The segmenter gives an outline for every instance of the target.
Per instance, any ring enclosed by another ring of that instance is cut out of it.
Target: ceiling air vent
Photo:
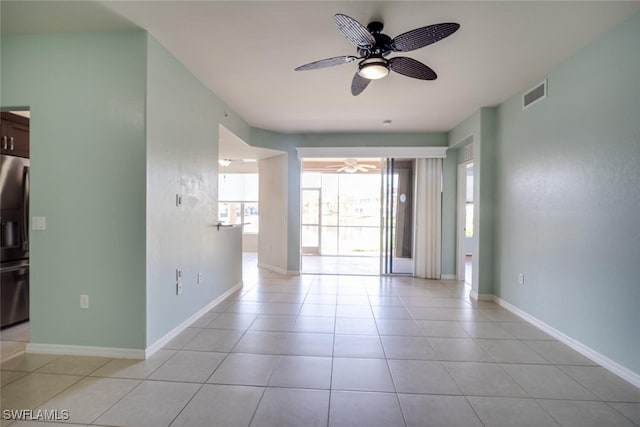
[[[547,92],[547,82],[548,81],[544,80],[528,91],[523,95],[523,110],[540,101],[546,98]]]

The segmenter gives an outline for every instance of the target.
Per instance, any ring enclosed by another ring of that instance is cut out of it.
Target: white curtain
[[[441,224],[442,202],[441,196],[442,180],[442,158],[422,158],[416,160],[416,206],[415,210],[416,214],[415,247],[414,253],[415,265],[415,275],[422,278],[441,279]]]

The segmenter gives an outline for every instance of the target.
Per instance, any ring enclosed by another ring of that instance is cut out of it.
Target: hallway
[[[245,287],[198,320],[160,351],[145,361],[32,354],[21,355],[2,364],[2,409],[29,409],[68,410],[69,422],[85,425],[126,426],[432,426],[631,426],[640,424],[640,391],[496,304],[469,300],[467,287],[454,281],[432,281],[403,277],[305,275],[297,277],[286,277],[253,268],[250,255],[245,261]],[[2,426],[23,427],[44,424],[2,421]]]

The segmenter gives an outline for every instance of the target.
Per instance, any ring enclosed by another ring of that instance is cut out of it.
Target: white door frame
[[[301,188],[301,218],[301,254],[307,252],[305,253],[316,255],[320,255],[322,251],[321,246],[322,239],[321,237],[322,223],[321,225],[322,211],[322,195],[321,188]],[[304,191],[310,191],[317,192],[318,208],[318,216],[317,220],[318,234],[317,232],[318,243],[317,247],[304,247],[302,244],[302,229],[307,225],[314,226],[314,224],[307,224],[303,223],[302,218],[302,209],[304,198]]]
[[[456,228],[457,232],[456,259],[456,268],[457,280],[465,282],[465,275],[466,253],[465,249],[466,205],[467,183],[467,166],[473,163],[473,159],[472,159],[459,164],[458,163],[457,174],[457,223]],[[475,209],[475,199],[474,201],[474,211]],[[475,239],[475,229],[473,238]],[[475,263],[475,258],[473,262]]]

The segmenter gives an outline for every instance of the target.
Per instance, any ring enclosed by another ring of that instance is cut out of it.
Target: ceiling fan
[[[356,47],[358,56],[339,56],[315,61],[295,68],[296,72],[329,67],[361,60],[352,81],[351,90],[352,95],[357,96],[367,87],[371,80],[379,79],[385,77],[390,70],[409,77],[424,80],[435,80],[438,76],[431,68],[420,62],[408,57],[401,57],[386,58],[391,52],[408,52],[429,45],[449,36],[459,29],[460,25],[456,23],[442,23],[418,28],[404,33],[392,39],[387,35],[382,33],[383,23],[375,21],[365,27],[353,18],[343,14],[335,14],[334,19],[339,31]]]
[[[342,164],[327,166],[327,168],[331,168],[338,172],[354,173],[359,172],[368,172],[369,170],[376,169],[376,165],[363,164],[359,164],[357,159],[352,158],[344,159],[344,164]]]

